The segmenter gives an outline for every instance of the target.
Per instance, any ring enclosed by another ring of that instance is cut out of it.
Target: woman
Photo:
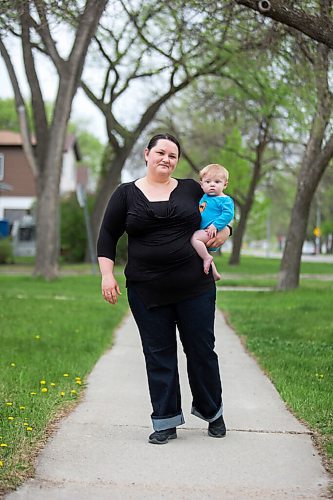
[[[214,324],[216,289],[211,270],[207,275],[203,272],[202,261],[191,245],[191,236],[200,224],[199,201],[203,193],[199,184],[191,179],[178,179],[172,176],[180,156],[180,147],[177,139],[168,134],[159,134],[152,138],[144,152],[147,168],[146,175],[138,180],[120,185],[112,195],[105,213],[98,241],[98,253],[100,269],[102,276],[102,295],[111,304],[116,304],[120,289],[113,273],[117,241],[125,230],[128,234],[128,261],[125,271],[129,304],[139,330],[145,358],[151,400],[153,409],[152,418],[154,432],[149,437],[149,443],[164,444],[177,437],[176,427],[184,423],[181,405],[177,358],[176,326],[186,355],[189,381],[193,398],[192,413],[208,422],[208,434],[213,437],[224,437],[226,433],[222,412],[222,391],[217,356],[214,350]],[[219,246],[230,236],[230,230],[227,226],[208,245]]]

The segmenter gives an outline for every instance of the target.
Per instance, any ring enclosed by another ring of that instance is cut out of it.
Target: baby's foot
[[[203,260],[203,267],[205,274],[208,274],[209,272],[209,270],[213,260],[213,258],[210,254],[208,257]]]

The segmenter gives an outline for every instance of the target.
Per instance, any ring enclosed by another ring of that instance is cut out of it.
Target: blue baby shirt
[[[211,196],[204,194],[199,203],[199,207],[201,214],[201,223],[200,228],[203,229],[207,228],[208,226],[212,224],[216,227],[218,231],[220,230],[230,223],[234,216],[234,203],[231,197],[227,196]]]

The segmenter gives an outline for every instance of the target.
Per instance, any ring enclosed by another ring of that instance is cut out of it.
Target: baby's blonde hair
[[[226,168],[219,164],[210,164],[201,169],[199,173],[200,177],[200,180],[202,180],[204,176],[208,174],[209,173],[213,173],[213,172],[221,174],[225,177],[227,181],[229,177],[229,173]]]

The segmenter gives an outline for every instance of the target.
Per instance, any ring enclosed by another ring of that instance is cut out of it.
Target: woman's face
[[[150,172],[155,175],[161,175],[170,176],[175,169],[177,165],[178,159],[178,149],[176,144],[166,139],[159,139],[155,146],[149,150],[146,148],[144,152],[146,163],[147,161],[147,167]]]

